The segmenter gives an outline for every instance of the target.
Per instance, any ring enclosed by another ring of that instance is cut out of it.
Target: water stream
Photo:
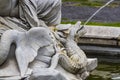
[[[111,0],[109,1],[104,5],[97,10],[93,15],[92,13],[92,17],[91,15],[84,24],[83,26],[85,26],[95,15],[108,5],[115,0]]]

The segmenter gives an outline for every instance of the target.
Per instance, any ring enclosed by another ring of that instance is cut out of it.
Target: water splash
[[[105,7],[110,4],[110,3],[114,1],[115,0],[111,0],[109,1],[104,5],[97,10],[93,15],[89,17],[87,21],[85,22],[83,26],[85,26],[95,15]]]

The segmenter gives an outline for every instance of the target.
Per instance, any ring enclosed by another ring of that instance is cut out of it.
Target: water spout
[[[109,1],[104,5],[97,10],[93,15],[89,17],[87,21],[85,22],[83,26],[85,26],[95,15],[105,7],[110,4],[110,3],[114,1],[115,0],[111,0]]]

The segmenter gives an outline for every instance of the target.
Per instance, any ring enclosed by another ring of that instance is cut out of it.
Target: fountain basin
[[[78,43],[78,44],[82,50],[84,50],[88,57],[97,57],[98,59],[98,61],[102,61],[111,62],[120,63],[120,28],[118,27],[113,27],[97,26],[85,26],[85,27],[87,31],[87,33],[83,36],[79,38]]]

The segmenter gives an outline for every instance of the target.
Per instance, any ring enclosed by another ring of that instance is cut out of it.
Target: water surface
[[[101,62],[97,65],[99,66],[93,71],[92,71],[90,75],[86,80],[113,80],[110,78],[117,77],[119,76],[120,78],[120,64],[116,63],[111,63]]]

